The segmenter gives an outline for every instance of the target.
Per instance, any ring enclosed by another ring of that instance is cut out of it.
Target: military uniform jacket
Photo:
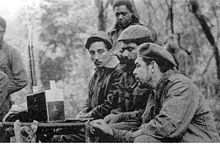
[[[8,89],[8,93],[9,95],[23,88],[27,85],[27,76],[23,62],[20,54],[17,50],[5,43],[3,43],[1,48],[0,49],[0,71],[4,72],[8,76],[10,83]]]
[[[9,80],[7,76],[7,75],[0,71],[0,121],[2,121],[3,117],[6,115],[10,108],[10,97],[7,92],[9,84]]]
[[[116,108],[116,107],[118,103],[118,91],[117,86],[119,82],[122,75],[122,73],[121,69],[117,66],[114,68],[105,68],[107,67],[100,68],[96,68],[95,72],[91,79],[89,83],[89,96],[85,103],[82,113],[87,113],[91,111],[92,111],[91,117],[95,118],[96,119],[103,118],[110,113],[112,109]]]
[[[161,79],[157,88],[155,97],[153,96],[149,97],[143,117],[144,122],[141,126],[139,130],[133,133],[127,131],[113,130],[115,138],[119,141],[126,141],[133,142],[135,138],[141,135],[146,135],[151,136],[163,142],[215,142],[219,141],[219,136],[215,124],[214,120],[213,115],[204,97],[196,86],[192,83],[190,79],[180,74],[174,74],[173,71],[168,71]]]

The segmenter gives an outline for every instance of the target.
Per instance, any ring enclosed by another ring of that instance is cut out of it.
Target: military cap
[[[146,27],[141,25],[132,25],[126,28],[126,29],[122,31],[118,39],[118,41],[134,41],[138,39],[142,39],[144,38],[148,40],[145,42],[153,42],[153,39],[151,31]]]
[[[6,28],[6,22],[4,18],[0,17],[0,24],[5,30]]]
[[[177,66],[177,65],[172,55],[164,48],[156,44],[152,43],[146,43],[142,44],[138,47],[139,51],[139,56],[144,58],[145,59],[153,60],[157,61],[158,60],[162,61],[166,61],[170,62],[173,66]]]
[[[98,31],[98,32],[91,35],[87,40],[85,46],[88,50],[90,46],[90,45],[95,42],[102,41],[107,45],[107,49],[111,49],[112,47],[112,39],[110,37],[106,32],[102,31]]]

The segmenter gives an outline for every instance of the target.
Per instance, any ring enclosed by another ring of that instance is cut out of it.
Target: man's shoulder
[[[175,89],[179,91],[184,91],[188,89],[188,90],[191,89],[192,89],[196,90],[197,88],[196,86],[190,78],[182,74],[178,73],[179,74],[174,74],[169,77],[169,84],[167,86],[171,89]]]
[[[8,51],[9,53],[13,52],[17,52],[18,54],[18,50],[16,49],[12,46],[5,42],[4,43],[4,49]]]

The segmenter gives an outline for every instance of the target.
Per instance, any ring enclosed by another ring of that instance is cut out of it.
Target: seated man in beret
[[[122,75],[122,69],[118,66],[119,62],[117,58],[111,52],[112,45],[112,41],[108,34],[104,32],[100,31],[88,37],[85,46],[87,50],[88,50],[92,60],[96,67],[95,72],[89,82],[89,88],[88,98],[86,101],[82,111],[77,115],[77,118],[86,118],[101,119],[105,117],[106,115],[110,114],[111,110],[117,107],[118,99],[117,86]],[[81,142],[85,141],[84,130],[75,135],[70,135],[56,136],[53,140],[54,142],[58,141],[59,142]]]
[[[182,142],[219,142],[219,135],[217,131],[212,113],[205,98],[194,83],[190,79],[183,75],[175,72],[174,67],[176,67],[176,63],[171,54],[162,47],[158,45],[150,43],[146,43],[139,46],[139,54],[136,60],[136,66],[134,73],[142,86],[149,86],[156,91],[156,95],[148,98],[148,100],[145,111],[143,115],[143,123],[137,131],[133,132],[122,130],[111,129],[103,120],[98,120],[91,122],[94,132],[102,132],[112,137],[112,139],[118,142]]]
[[[121,65],[122,71],[123,69],[123,74],[119,83],[118,88],[119,100],[118,105],[116,110],[112,111],[112,114],[109,115],[104,118],[104,121],[109,124],[112,128],[114,128],[122,130],[130,130],[132,131],[137,130],[141,123],[141,117],[140,117],[145,109],[147,98],[152,92],[149,88],[142,88],[138,87],[138,84],[133,73],[133,72],[135,68],[135,61],[137,57],[137,49],[138,45],[148,42],[153,42],[153,40],[152,35],[150,30],[144,26],[138,25],[132,25],[125,29],[121,34],[118,39],[118,41],[122,42],[123,46],[122,44],[121,52],[117,55]]]

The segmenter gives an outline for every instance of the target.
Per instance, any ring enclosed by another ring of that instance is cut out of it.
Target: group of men
[[[97,142],[219,142],[219,135],[215,125],[213,115],[204,97],[194,83],[187,77],[182,74],[178,69],[178,62],[174,56],[169,50],[170,44],[163,46],[159,45],[153,29],[148,26],[141,25],[133,12],[132,5],[129,0],[116,0],[113,7],[116,18],[116,25],[109,33],[100,31],[90,36],[86,41],[85,48],[88,50],[92,60],[96,67],[95,72],[89,83],[89,94],[83,109],[77,116],[77,118],[94,118],[90,123],[90,129],[91,135]],[[82,142],[86,139],[83,130],[75,134],[54,136],[52,142]]]
[[[88,97],[82,111],[75,117],[80,118],[94,118],[89,124],[90,128],[91,137],[96,137],[97,142],[219,142],[220,140],[218,132],[215,125],[213,115],[204,97],[194,83],[187,77],[182,74],[178,71],[178,63],[173,56],[165,47],[158,44],[156,32],[152,27],[141,25],[134,14],[131,2],[128,0],[116,0],[113,7],[116,18],[116,26],[109,32],[99,31],[88,38],[84,47],[88,50],[92,61],[96,65],[95,72],[89,82],[88,93]],[[66,135],[57,135],[52,138],[52,142],[82,142],[86,140],[83,129],[76,134]],[[5,94],[5,100],[13,90],[9,90],[11,85],[8,82],[8,76],[10,82],[10,75],[6,71],[0,72],[1,85],[0,89],[4,86],[1,92]],[[1,47],[0,51],[7,52],[10,54],[4,54],[0,53],[0,59],[3,55],[4,58],[0,60],[0,67],[4,61],[4,71],[8,65],[10,66],[5,56],[10,56],[15,53],[16,54],[15,50],[10,47],[4,50],[5,44],[1,42]],[[4,35],[5,28],[0,20],[1,27],[0,36]],[[23,72],[20,68],[13,71],[14,76]],[[26,78],[23,74],[22,80],[25,84]],[[9,63],[17,62],[15,57]],[[1,101],[0,104],[5,103]]]

